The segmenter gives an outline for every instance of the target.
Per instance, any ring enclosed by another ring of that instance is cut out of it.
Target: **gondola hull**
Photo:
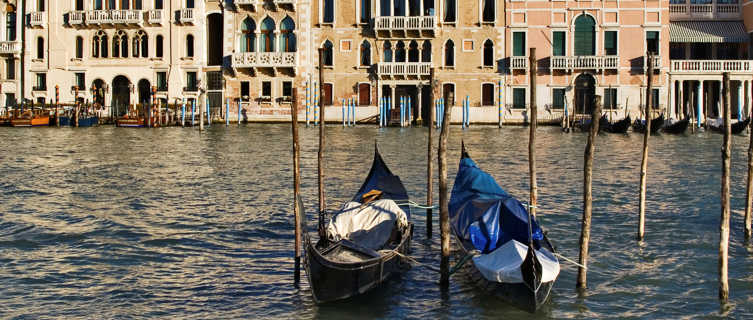
[[[662,128],[664,125],[664,115],[662,115],[657,118],[651,120],[651,134],[655,134],[659,132]],[[633,131],[636,132],[641,133],[645,133],[646,131],[646,125],[639,120],[636,120],[636,121],[633,126]]]
[[[630,116],[627,117],[617,122],[611,123],[603,116],[600,125],[600,130],[610,133],[621,134],[626,134],[631,124],[631,120]]]
[[[663,132],[671,134],[680,134],[684,133],[687,129],[690,121],[688,119],[684,119],[676,122],[670,125],[663,128]]]
[[[743,121],[739,121],[735,123],[731,124],[731,133],[734,135],[741,134],[746,129],[749,124],[751,120],[750,117]],[[712,131],[718,133],[723,133],[724,129],[723,125],[719,126],[709,126]]]

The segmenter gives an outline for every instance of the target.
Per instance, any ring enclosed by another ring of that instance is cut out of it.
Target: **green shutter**
[[[556,56],[565,56],[565,52],[566,44],[565,46],[566,33],[562,31],[557,31],[553,32],[553,55]]]
[[[575,20],[575,33],[574,37],[575,55],[582,56],[588,56],[595,55],[595,22],[590,16],[582,15]]]
[[[615,31],[606,31],[604,35],[605,35],[604,44],[605,54],[608,55],[617,55],[617,32]]]
[[[565,89],[560,88],[557,88],[553,89],[553,106],[552,104],[553,109],[563,109],[564,107],[565,95]]]
[[[513,35],[513,55],[516,56],[525,56],[525,33],[523,32],[514,32]]]
[[[647,40],[658,40],[659,36],[659,32],[655,31],[647,31],[646,36]]]
[[[514,88],[513,91],[513,108],[516,109],[525,109],[526,95],[526,89],[524,88]]]

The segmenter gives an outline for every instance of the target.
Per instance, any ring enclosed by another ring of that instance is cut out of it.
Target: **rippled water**
[[[196,318],[475,318],[528,316],[476,290],[464,273],[454,274],[449,292],[440,292],[437,275],[419,266],[368,295],[346,302],[316,307],[304,279],[299,289],[293,285],[293,228],[291,212],[291,145],[288,125],[250,125],[237,127],[214,126],[203,134],[191,129],[171,128],[143,130],[106,127],[73,129],[42,128],[26,129],[0,128],[0,305],[0,318],[82,317],[87,318],[138,317]],[[644,244],[635,243],[641,136],[602,135],[598,138],[594,178],[594,211],[588,293],[583,297],[574,292],[576,269],[566,263],[548,304],[536,316],[542,318],[624,318],[753,317],[753,246],[742,241],[747,137],[734,137],[730,269],[731,304],[723,309],[717,299],[717,266],[721,135],[709,134],[652,137],[647,206],[647,236]],[[359,187],[371,163],[374,138],[393,171],[401,176],[413,200],[425,200],[425,129],[340,128],[330,127],[326,157],[328,206],[339,207]],[[582,158],[586,135],[561,133],[555,128],[540,128],[538,158],[540,218],[561,253],[577,260],[582,200]],[[464,131],[454,129],[450,139],[450,182],[454,177],[462,137],[475,160],[498,179],[503,188],[525,200],[527,196],[527,128],[474,128]],[[316,128],[302,129],[303,191],[311,223],[316,202]],[[415,232],[413,254],[422,263],[438,265],[439,237],[426,238],[424,212],[414,211]]]

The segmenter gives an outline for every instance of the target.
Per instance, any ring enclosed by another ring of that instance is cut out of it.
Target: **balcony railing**
[[[138,24],[142,23],[142,10],[93,10],[86,12],[86,19],[85,23],[94,25],[105,24]]]
[[[84,24],[84,21],[86,13],[85,11],[72,11],[68,13],[68,24],[71,25],[80,25]]]
[[[262,0],[236,0],[233,2],[237,5],[256,5],[262,2],[260,1]]]
[[[29,25],[32,27],[40,26],[44,26],[46,19],[46,12],[33,12],[29,14]]]
[[[514,70],[518,70],[523,69],[523,70],[528,69],[528,62],[529,58],[524,56],[512,56],[514,57],[510,57],[510,69]]]
[[[431,71],[431,62],[380,62],[377,69],[380,76],[385,76],[394,77],[398,76],[405,77],[414,77],[429,76]]]
[[[163,10],[153,9],[155,10],[149,10],[148,13],[148,23],[151,24],[162,24],[163,22]]]
[[[724,4],[695,4],[688,3],[684,4],[670,4],[670,19],[696,19],[700,18],[707,19],[714,19],[718,18],[725,19],[737,19],[741,17],[740,9],[740,5],[736,3]]]
[[[660,56],[654,56],[653,59],[653,65],[654,69],[660,69],[662,66],[662,57]],[[647,63],[648,58],[644,56],[644,68],[648,69],[648,61]]]
[[[187,86],[183,87],[183,92],[197,92],[199,91],[198,86],[194,85],[190,85],[192,86]]]
[[[17,54],[21,52],[21,43],[19,42],[5,41],[0,41],[0,54]]]
[[[295,0],[273,0],[272,2],[276,4],[277,5],[293,5],[295,4]]]
[[[736,73],[753,73],[753,60],[671,60],[671,72],[680,73],[711,73],[715,74],[727,72]]]
[[[293,68],[296,66],[297,58],[296,52],[247,52],[243,53],[233,53],[232,60],[233,67],[238,68],[272,67]]]
[[[177,17],[177,21],[180,23],[189,24],[193,24],[194,22],[194,9],[192,8],[185,8],[178,10]]]
[[[375,18],[375,30],[380,31],[403,31],[414,30],[418,31],[433,30],[436,28],[436,16],[381,16]]]
[[[556,70],[590,69],[604,70],[602,69],[618,69],[619,65],[619,56],[553,56],[551,59],[551,69]]]

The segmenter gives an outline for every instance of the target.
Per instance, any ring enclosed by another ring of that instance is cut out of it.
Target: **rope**
[[[454,266],[450,269],[449,274],[450,276],[457,272],[464,264],[472,258],[479,254],[478,250],[474,250],[469,252]],[[393,252],[400,257],[405,259],[418,266],[426,268],[437,273],[441,273],[441,270],[435,267],[422,263],[411,257],[396,251]]]
[[[414,208],[425,209],[438,209],[438,206],[425,206],[409,200],[409,201],[401,203],[397,203],[398,206],[401,206],[406,205]]]
[[[396,251],[394,251],[394,253],[404,259],[408,260],[414,264],[428,269],[437,273],[441,273],[441,272],[438,268],[428,265],[424,264],[409,256],[408,256]]]
[[[468,261],[472,258],[480,254],[481,253],[477,250],[472,250],[467,253],[450,271],[450,275],[454,274],[456,272]]]
[[[555,252],[554,255],[564,260],[573,264],[586,270],[588,270],[588,268],[587,267],[572,260],[560,254]]]

